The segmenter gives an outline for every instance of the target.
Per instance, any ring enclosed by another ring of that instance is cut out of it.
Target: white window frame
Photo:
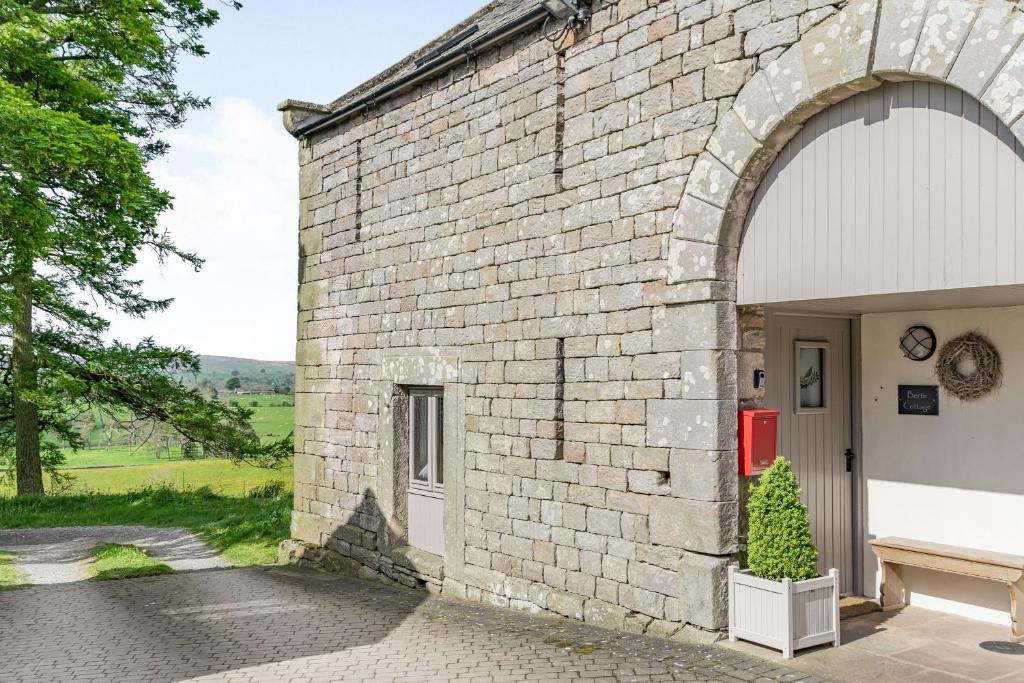
[[[443,427],[444,419],[443,410],[438,410],[439,399],[444,399],[442,388],[414,387],[409,389],[408,429],[409,439],[409,473],[408,477],[409,493],[443,498],[444,486],[438,479],[438,458],[437,445],[439,432],[443,436]],[[424,482],[415,478],[416,449],[417,445],[416,422],[417,397],[427,397],[428,423],[427,446],[428,480]],[[440,454],[443,468],[444,442]]]

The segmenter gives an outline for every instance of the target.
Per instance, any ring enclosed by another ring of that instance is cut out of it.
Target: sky
[[[294,359],[297,268],[297,142],[284,131],[276,105],[285,98],[327,103],[380,72],[481,8],[487,0],[244,0],[242,11],[223,10],[221,21],[206,34],[207,58],[182,60],[178,81],[182,88],[212,98],[212,107],[192,114],[185,126],[165,134],[172,151],[150,167],[156,182],[174,196],[174,208],[162,216],[162,224],[180,246],[206,259],[199,274],[180,264],[144,258],[134,274],[143,279],[148,296],[176,299],[167,311],[151,314],[144,320],[113,316],[109,337],[132,343],[148,336],[165,345],[187,347],[198,353],[275,360]]]

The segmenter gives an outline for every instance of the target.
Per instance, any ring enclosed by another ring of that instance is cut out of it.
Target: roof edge
[[[295,136],[302,122],[313,116],[322,116],[330,113],[330,109],[326,106],[304,101],[290,99],[286,99],[278,104],[276,108],[282,113],[282,121],[284,128],[291,134]]]
[[[355,113],[366,109],[369,105],[389,98],[450,67],[455,63],[464,61],[467,56],[501,43],[543,19],[548,14],[540,4],[525,14],[467,41],[456,49],[423,63],[407,74],[395,80],[388,80],[393,76],[439,45],[475,23],[477,19],[501,4],[501,0],[496,0],[436,39],[329,105],[320,105],[294,100],[286,100],[277,108],[283,112],[285,129],[296,138],[302,138],[346,119]]]

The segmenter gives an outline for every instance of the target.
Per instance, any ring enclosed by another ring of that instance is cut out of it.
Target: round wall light
[[[913,361],[924,361],[929,359],[935,352],[937,345],[935,334],[928,326],[916,325],[908,328],[900,339],[900,347],[904,356]]]

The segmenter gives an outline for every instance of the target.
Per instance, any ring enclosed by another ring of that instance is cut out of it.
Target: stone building
[[[286,128],[299,140],[300,244],[293,561],[309,561],[516,609],[546,610],[616,628],[671,634],[684,625],[717,630],[727,622],[726,568],[742,548],[741,496],[747,482],[737,474],[737,408],[779,408],[779,446],[801,477],[823,568],[840,568],[844,592],[875,594],[878,571],[867,540],[889,534],[1024,554],[1019,525],[1024,499],[1023,428],[1009,413],[1014,389],[1023,386],[1024,289],[1024,153],[1017,139],[1024,131],[1024,14],[1007,0],[596,0],[572,32],[535,0],[498,0],[387,71],[326,106],[287,100],[281,107]],[[991,396],[963,403],[944,394],[939,417],[897,414],[897,385],[932,384],[931,366],[900,357],[898,339],[910,324],[928,324],[942,343],[968,329],[982,329],[1003,353],[1003,385]],[[916,602],[1008,622],[1005,589],[923,575],[906,578]]]

